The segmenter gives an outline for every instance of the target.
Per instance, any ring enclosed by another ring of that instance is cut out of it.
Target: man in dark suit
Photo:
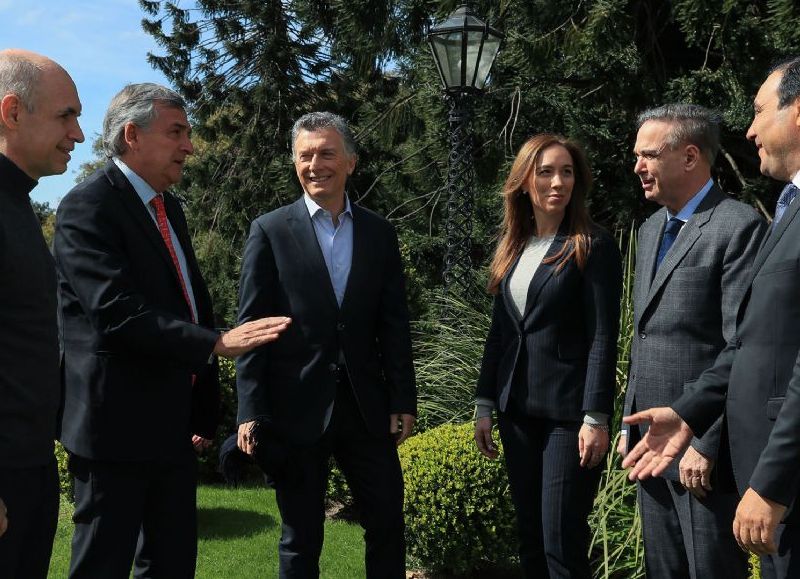
[[[69,470],[75,476],[75,508],[70,577],[127,578],[136,556],[136,577],[193,578],[196,555],[196,521],[195,494],[197,467],[192,445],[201,450],[215,433],[219,390],[215,355],[233,357],[276,338],[289,322],[286,318],[255,321],[223,334],[213,329],[211,301],[192,248],[188,227],[179,203],[166,189],[180,180],[185,159],[193,152],[184,102],[178,94],[162,86],[148,83],[129,85],[114,97],[104,119],[103,144],[110,161],[70,192],[59,205],[54,247],[58,271],[65,391],[61,439],[70,454]]]
[[[297,175],[305,194],[295,202],[262,216],[253,223],[244,253],[240,291],[240,323],[264,316],[289,316],[294,322],[278,342],[240,357],[237,368],[239,447],[249,454],[256,452],[274,480],[283,527],[279,549],[281,577],[304,578],[319,576],[318,562],[323,540],[324,500],[330,456],[334,456],[360,508],[362,525],[365,529],[367,577],[404,578],[405,561],[402,477],[396,447],[410,434],[416,414],[416,393],[403,274],[396,234],[387,220],[350,202],[344,188],[356,164],[355,144],[345,120],[331,113],[310,113],[300,118],[293,127],[293,157]]]
[[[635,171],[640,178],[647,198],[663,206],[639,229],[634,287],[634,333],[624,414],[670,404],[683,394],[685,384],[696,379],[710,365],[734,334],[736,313],[764,228],[764,222],[751,207],[727,197],[711,178],[711,169],[719,147],[719,117],[696,104],[671,104],[643,112],[638,119],[639,128],[634,151],[636,158]],[[712,491],[712,472],[716,463],[722,422],[721,416],[702,437],[696,437],[681,458],[659,477],[638,483],[647,573],[651,577],[744,579],[748,572],[746,555],[738,548],[731,531],[738,495],[715,476],[715,487]],[[629,437],[623,429],[618,450],[624,455],[627,443],[639,441],[641,432],[634,426]]]
[[[54,448],[61,395],[57,325],[56,275],[54,264],[28,196],[40,177],[64,172],[75,144],[85,140],[77,120],[82,108],[75,86],[68,74],[56,63],[38,54],[16,49],[0,51],[0,536],[0,577],[35,579],[47,577],[59,506],[59,484]]]
[[[800,285],[800,203],[792,203],[800,177],[800,57],[776,66],[758,92],[754,102],[755,116],[746,136],[758,146],[761,172],[787,184],[779,198],[772,227],[756,258],[737,316],[735,334],[710,368],[700,376],[693,389],[668,407],[652,408],[625,419],[630,424],[650,422],[649,431],[625,459],[624,466],[633,466],[629,477],[642,479],[661,473],[694,436],[704,434],[724,409],[733,474],[741,497],[732,528],[739,545],[761,556],[762,578],[790,578],[800,576],[800,559],[791,556],[800,546],[797,509],[793,507],[800,491],[800,368],[797,362],[800,349],[800,302],[797,298]]]

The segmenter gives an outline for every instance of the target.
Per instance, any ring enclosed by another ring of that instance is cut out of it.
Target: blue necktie
[[[778,223],[784,214],[786,210],[798,192],[798,187],[791,183],[790,183],[785,186],[780,195],[777,203],[772,224],[772,230],[774,231],[777,227]]]
[[[656,271],[660,266],[662,261],[677,237],[679,232],[685,223],[678,218],[674,217],[669,219],[665,227],[662,238],[657,257],[656,266]]]

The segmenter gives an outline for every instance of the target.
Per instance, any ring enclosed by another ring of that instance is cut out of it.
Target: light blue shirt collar
[[[308,212],[313,219],[318,212],[322,211],[332,218],[330,212],[323,208],[312,199],[310,195],[305,192],[303,196]],[[340,216],[347,214],[352,218],[352,214],[350,202],[348,197],[345,193],[345,206],[344,210]]]
[[[711,177],[706,183],[684,206],[678,213],[679,214],[673,216],[667,209],[666,216],[667,221],[673,217],[679,219],[680,221],[687,222],[713,186],[714,182]]]

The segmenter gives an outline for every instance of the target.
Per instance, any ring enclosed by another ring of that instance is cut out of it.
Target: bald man
[[[47,577],[59,506],[59,486],[54,447],[61,396],[57,323],[56,278],[54,263],[28,196],[41,177],[65,172],[72,149],[85,139],[78,122],[81,106],[74,83],[64,69],[46,57],[23,50],[0,50],[0,369],[0,497],[7,508],[0,508],[0,532],[8,525],[0,540],[0,577],[34,579]]]

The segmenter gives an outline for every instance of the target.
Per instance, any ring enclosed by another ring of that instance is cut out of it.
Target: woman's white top
[[[528,290],[533,276],[540,265],[554,239],[554,235],[542,237],[531,235],[509,280],[509,290],[520,317],[524,314],[527,303]]]

